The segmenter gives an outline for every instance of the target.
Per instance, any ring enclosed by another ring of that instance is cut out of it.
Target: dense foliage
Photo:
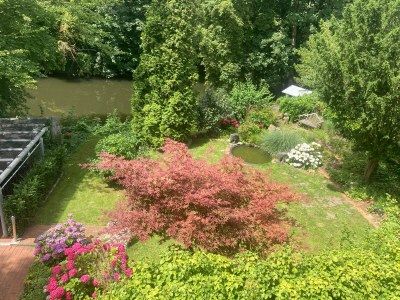
[[[280,249],[264,258],[248,253],[244,253],[232,259],[213,254],[208,254],[201,251],[189,252],[174,247],[159,263],[149,264],[137,263],[132,278],[109,289],[100,299],[189,299],[193,298],[250,299],[369,299],[373,298],[394,299],[400,297],[400,274],[395,270],[400,261],[400,245],[398,237],[400,232],[400,213],[398,207],[388,206],[386,220],[381,227],[370,233],[363,243],[356,245],[349,244],[337,250],[328,250],[318,253],[299,253],[287,248]]]
[[[291,121],[299,121],[299,116],[316,112],[321,113],[322,109],[322,105],[314,95],[304,95],[297,97],[282,97],[278,99],[279,105],[280,105],[280,109],[283,113],[287,114]]]
[[[193,253],[179,249],[172,249],[160,262],[149,265],[137,263],[132,278],[109,289],[100,299],[202,299],[206,298],[237,299],[393,299],[400,297],[400,273],[396,271],[400,262],[399,223],[399,215],[372,234],[365,244],[346,247],[339,250],[329,250],[319,253],[296,253],[289,249],[282,249],[271,254],[265,259],[246,253],[232,259],[199,251]]]
[[[24,289],[22,294],[20,298],[22,300],[44,300],[45,296],[42,288],[46,285],[51,274],[51,267],[46,265],[39,261],[35,260],[30,268],[27,276],[24,281]]]
[[[261,173],[244,167],[240,160],[228,156],[214,166],[200,160],[193,159],[185,145],[168,140],[163,148],[164,153],[160,159],[155,160],[144,158],[129,161],[113,156],[104,154],[96,167],[102,170],[113,170],[113,178],[125,188],[126,198],[111,215],[115,221],[117,229],[129,228],[138,239],[146,239],[154,233],[163,234],[178,240],[188,247],[199,246],[210,251],[230,253],[242,248],[262,250],[287,238],[287,233],[281,221],[281,214],[275,205],[281,201],[292,201],[296,197],[285,187],[271,182]]]
[[[55,300],[64,299],[68,300],[73,299],[86,299],[89,297],[95,298],[99,292],[112,282],[120,281],[122,278],[132,276],[132,271],[127,264],[127,257],[124,245],[111,245],[97,240],[89,244],[83,245],[77,242],[63,251],[67,259],[62,262],[54,265],[51,270],[51,274],[46,285],[44,286],[44,290],[47,294],[50,300]]]
[[[51,15],[35,1],[27,0],[4,0],[0,2],[0,113],[0,117],[23,113],[25,101],[27,95],[25,89],[33,86],[34,82],[33,76],[38,72],[41,66],[51,69],[54,68],[56,47],[55,39],[48,30],[48,26],[52,19]]]
[[[366,1],[356,0],[345,8],[342,19],[333,19],[322,24],[321,31],[311,37],[306,47],[300,51],[302,62],[298,67],[303,82],[317,90],[322,99],[331,109],[337,127],[343,135],[353,141],[356,148],[369,153],[369,162],[365,171],[365,178],[369,179],[376,169],[381,159],[387,155],[394,148],[398,148],[400,115],[399,81],[400,59],[400,50],[397,46],[400,26],[398,15],[400,5],[399,1],[370,0]]]
[[[61,174],[65,156],[65,149],[62,145],[53,149],[49,150],[45,152],[45,157],[34,165],[30,169],[20,182],[14,185],[12,194],[6,197],[5,198],[4,209],[8,220],[11,215],[16,216],[17,228],[22,229],[29,224],[31,219],[36,211],[44,202],[48,192],[57,180]]]

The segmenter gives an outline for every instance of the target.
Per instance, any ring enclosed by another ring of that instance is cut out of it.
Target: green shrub
[[[396,272],[400,258],[400,243],[393,238],[379,247],[370,246],[350,248],[313,254],[306,254],[294,253],[289,248],[273,253],[265,259],[246,253],[232,260],[222,256],[197,251],[193,253],[174,248],[167,253],[160,262],[149,265],[137,263],[132,278],[111,287],[99,298],[105,300],[144,299],[277,299],[397,299],[400,295],[400,272]]]
[[[103,136],[106,136],[123,132],[130,130],[130,125],[128,121],[122,122],[120,116],[118,116],[117,111],[112,112],[114,113],[108,115],[104,123],[105,124],[98,124],[95,129],[94,132],[95,134]]]
[[[264,86],[258,87],[250,82],[243,83],[238,83],[234,85],[227,99],[227,102],[232,115],[230,116],[235,118],[240,121],[244,120],[247,113],[251,108],[260,108],[264,107],[268,105],[272,102],[273,97],[268,88],[269,87]]]
[[[258,137],[262,130],[259,125],[253,122],[249,121],[246,121],[240,125],[238,129],[238,133],[241,139],[242,140],[249,143],[257,143],[258,141]]]
[[[24,282],[24,288],[20,300],[45,300],[46,298],[42,288],[46,285],[51,273],[51,267],[44,264],[37,260],[36,259],[30,268],[27,276]]]
[[[198,117],[198,123],[199,131],[203,132],[207,132],[211,131],[218,130],[221,120],[225,119],[230,117],[230,111],[229,106],[227,102],[227,92],[223,89],[217,89],[207,88],[204,92],[198,99],[197,103]]]
[[[115,155],[124,157],[128,159],[132,159],[138,156],[138,155],[144,148],[142,140],[131,131],[125,132],[112,134],[101,139],[99,141],[96,146],[96,153],[98,154],[102,152],[106,152]]]
[[[321,113],[322,109],[322,105],[315,96],[311,95],[305,95],[298,97],[289,97],[287,96],[279,98],[278,101],[280,106],[280,110],[284,113],[287,113],[291,121],[297,121],[300,115],[305,114],[314,113],[312,112],[317,112]]]
[[[297,145],[304,142],[303,138],[299,134],[298,132],[290,130],[279,130],[275,131],[266,133],[262,139],[261,146],[264,150],[271,154],[276,154],[280,152],[287,152],[294,148]]]
[[[61,174],[66,152],[65,148],[61,146],[56,148],[45,152],[45,157],[41,160],[35,163],[23,178],[22,180],[13,186],[12,194],[6,197],[5,198],[4,209],[8,220],[13,214],[16,218],[17,224],[19,231],[32,222],[30,221],[34,214],[44,202],[49,191],[55,183]]]
[[[254,123],[258,125],[262,128],[268,128],[271,124],[275,124],[277,120],[277,118],[273,111],[269,108],[261,108],[263,109],[255,110],[251,110],[246,117],[246,122],[247,120]]]

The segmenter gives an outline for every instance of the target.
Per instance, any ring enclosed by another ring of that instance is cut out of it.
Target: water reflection
[[[112,112],[115,108],[119,112],[125,114],[130,114],[130,100],[132,93],[132,83],[128,80],[82,79],[70,79],[46,78],[38,80],[37,89],[28,91],[33,97],[28,100],[29,115],[36,116],[44,115],[45,116],[66,114],[72,109],[77,115],[98,114],[106,114]]]

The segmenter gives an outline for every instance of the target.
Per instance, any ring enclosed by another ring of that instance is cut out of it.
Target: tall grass
[[[292,130],[277,130],[279,131],[269,132],[263,136],[261,146],[267,152],[274,155],[280,152],[287,152],[294,148],[296,145],[304,142],[304,138],[297,132]]]

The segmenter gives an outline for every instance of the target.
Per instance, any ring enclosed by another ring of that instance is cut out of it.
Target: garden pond
[[[234,146],[231,150],[231,152],[233,156],[238,157],[242,159],[246,162],[252,164],[264,164],[269,162],[272,160],[272,156],[268,153],[257,147],[252,146],[243,144],[244,145],[240,145]]]

